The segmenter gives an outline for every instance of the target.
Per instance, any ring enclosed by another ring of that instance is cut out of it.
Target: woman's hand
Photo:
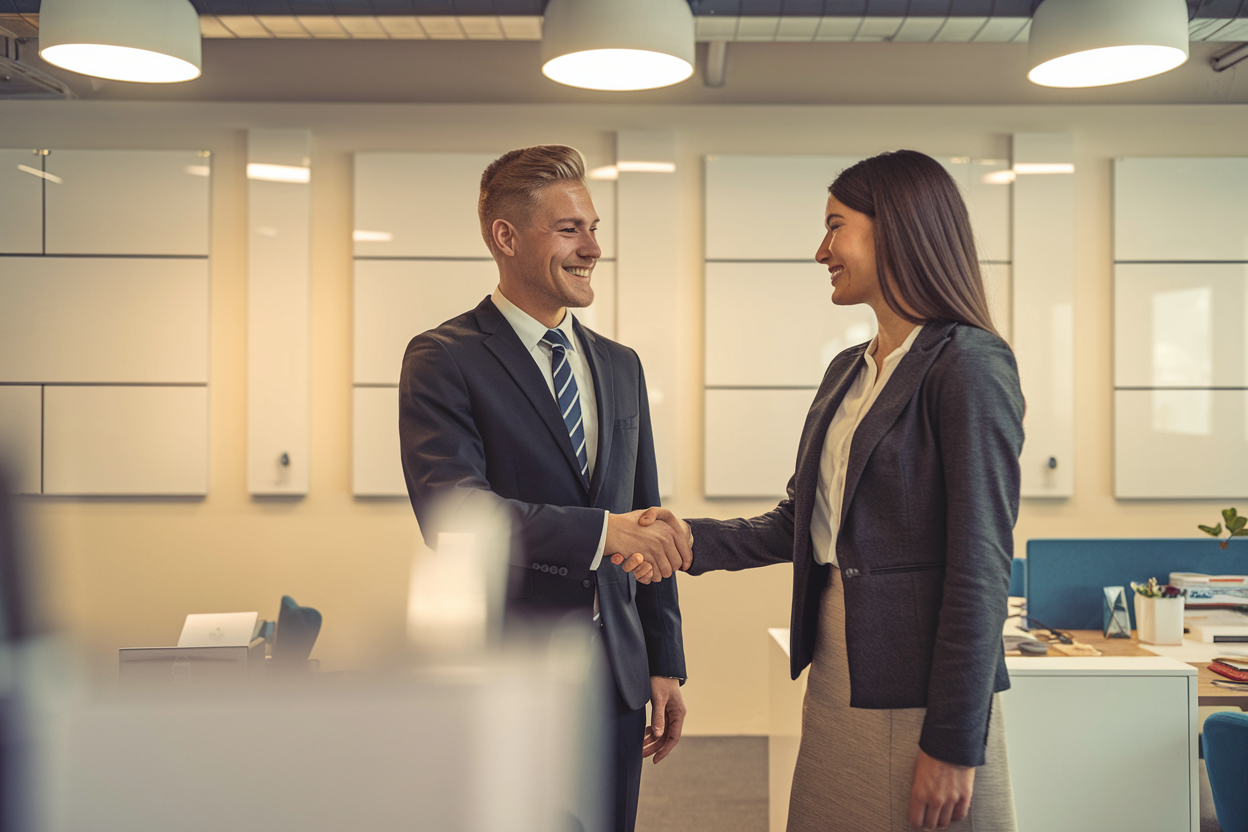
[[[931,757],[920,749],[915,768],[909,812],[909,820],[912,826],[926,830],[945,829],[953,821],[962,821],[968,813],[973,789],[975,768],[948,763]]]

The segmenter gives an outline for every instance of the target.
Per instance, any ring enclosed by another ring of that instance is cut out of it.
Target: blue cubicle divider
[[[1151,576],[1165,583],[1170,572],[1189,572],[1211,574],[1248,574],[1248,540],[1233,540],[1227,550],[1220,549],[1218,541],[1207,537],[1202,539],[1045,539],[1028,541],[1025,571],[1025,581],[1028,615],[1047,625],[1062,629],[1102,629],[1102,588],[1108,586],[1127,586],[1129,610],[1135,627],[1130,582],[1146,583]]]

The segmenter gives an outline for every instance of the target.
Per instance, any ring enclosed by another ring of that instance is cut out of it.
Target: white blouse
[[[817,563],[837,565],[835,543],[842,513],[845,482],[853,435],[891,377],[896,367],[912,346],[923,326],[918,325],[901,345],[884,359],[882,371],[878,371],[874,357],[878,344],[878,335],[872,340],[863,356],[860,370],[840,404],[827,431],[821,453],[818,486],[810,527],[814,558]]]

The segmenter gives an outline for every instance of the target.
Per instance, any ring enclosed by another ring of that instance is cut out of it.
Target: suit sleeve
[[[1003,341],[995,341],[988,347],[965,353],[942,367],[935,380],[936,417],[946,493],[947,513],[946,570],[920,747],[932,757],[961,765],[982,766],[996,670],[1003,652],[1001,633],[1007,614],[1007,599],[1013,553],[1013,529],[1019,506],[1023,402],[1013,355]]]
[[[782,563],[792,563],[794,548],[794,498],[796,474],[787,485],[787,497],[772,510],[756,517],[725,520],[702,518],[688,520],[695,538],[690,574],[697,575],[716,570],[736,571]]]
[[[510,546],[511,564],[529,569],[540,557],[540,563],[567,567],[569,577],[587,579],[602,535],[605,512],[601,509],[534,504],[500,497],[492,491],[487,476],[483,439],[475,422],[468,386],[451,353],[440,339],[427,332],[414,338],[407,348],[400,379],[399,426],[402,461],[409,496],[426,544],[435,549],[441,532],[477,531],[489,517],[510,525],[519,544]]]
[[[657,583],[645,584],[638,583],[635,602],[642,625],[648,657],[650,675],[687,679],[683,645],[682,622],[679,606],[676,574]],[[660,499],[653,436],[644,371],[634,353],[638,369],[638,440],[632,509],[636,510],[660,505]]]

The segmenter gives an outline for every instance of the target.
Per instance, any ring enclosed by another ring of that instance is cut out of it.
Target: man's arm
[[[426,542],[433,547],[442,531],[473,531],[478,518],[502,514],[510,521],[522,546],[512,546],[512,564],[529,569],[535,562],[568,568],[568,577],[586,578],[603,536],[604,511],[600,509],[539,504],[503,498],[494,493],[487,478],[484,445],[471,404],[468,387],[460,369],[443,341],[427,332],[413,339],[405,355],[400,382],[400,406],[399,421],[402,461],[410,499]],[[661,532],[655,535],[630,537],[630,547],[655,561],[667,557],[668,547],[675,548],[674,534]]]

